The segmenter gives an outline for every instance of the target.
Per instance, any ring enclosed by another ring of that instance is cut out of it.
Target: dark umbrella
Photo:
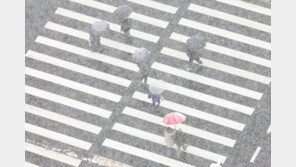
[[[193,36],[187,40],[187,45],[186,43],[187,48],[191,51],[197,51],[205,47],[206,45],[206,38],[199,34]]]
[[[140,48],[136,50],[135,51],[132,57],[133,62],[137,63],[138,64],[143,64],[147,63],[148,59],[149,60],[151,52],[147,49],[142,47],[143,48]]]
[[[121,22],[122,22],[129,17],[132,12],[132,9],[127,5],[122,5],[118,7],[114,12],[114,13],[119,20]]]
[[[102,36],[102,35],[110,30],[109,25],[109,24],[103,21],[96,21],[96,22],[92,24],[92,26],[91,30],[93,35],[97,37],[98,36]]]

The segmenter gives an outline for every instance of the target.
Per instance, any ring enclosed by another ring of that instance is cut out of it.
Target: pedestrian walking
[[[126,38],[127,42],[132,42],[130,34],[131,24],[131,20],[129,19],[128,18],[132,12],[132,8],[130,6],[126,5],[122,5],[118,7],[114,12],[114,13],[116,16],[118,20],[121,25],[121,31],[123,31]]]
[[[223,161],[219,159],[217,162],[218,163],[213,163],[209,166],[212,167],[223,167],[220,165],[224,162]]]
[[[181,146],[185,152],[188,146],[187,137],[187,135],[186,134],[182,132],[181,127],[175,134],[173,138],[174,140],[174,142],[177,146],[177,159],[180,159],[181,151]]]
[[[189,58],[189,66],[192,66],[193,61],[196,60],[197,62],[197,63],[201,64],[203,63],[200,59],[201,52],[202,50],[206,45],[206,39],[200,34],[196,34],[187,40],[186,47],[186,51],[187,55]],[[189,67],[188,69],[190,69]]]
[[[152,104],[157,108],[160,104],[160,100],[164,100],[163,96],[162,95],[163,91],[164,92],[166,85],[164,81],[160,80],[154,80],[150,81],[149,85],[149,89],[148,98],[152,98]]]
[[[135,62],[139,68],[139,73],[141,77],[140,80],[144,80],[145,85],[147,82],[147,78],[150,71],[150,58],[151,52],[147,49],[142,47],[142,48],[137,49],[134,53],[132,57],[133,62]]]
[[[110,32],[109,24],[103,21],[96,21],[96,22],[92,24],[91,29],[89,33],[89,36],[90,38],[88,42],[91,50],[92,52],[100,50],[102,50],[101,44],[100,41],[100,37],[104,34]]]
[[[168,126],[165,130],[165,136],[164,134],[165,142],[167,147],[166,156],[171,156],[172,148],[172,147],[175,143],[174,142],[173,136],[175,135],[176,131],[177,130],[172,129],[169,127]]]

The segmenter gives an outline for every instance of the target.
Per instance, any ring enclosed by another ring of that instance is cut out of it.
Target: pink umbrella
[[[177,112],[172,112],[174,113],[167,114],[164,118],[162,122],[166,124],[167,125],[174,125],[184,122],[186,120],[186,116],[182,114]]]

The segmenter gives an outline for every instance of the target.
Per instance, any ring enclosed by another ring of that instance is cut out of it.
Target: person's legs
[[[166,155],[169,156],[171,156],[171,147],[167,147]]]
[[[144,83],[147,84],[147,76],[148,75],[144,74]]]
[[[124,33],[125,37],[127,42],[132,42],[130,34],[130,28],[126,29],[125,28]]]
[[[177,159],[180,159],[181,150],[181,146],[177,146]]]

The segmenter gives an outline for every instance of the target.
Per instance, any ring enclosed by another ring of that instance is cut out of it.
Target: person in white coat
[[[217,163],[213,163],[209,166],[212,167],[223,167],[221,165],[223,161],[222,160],[218,160]]]

